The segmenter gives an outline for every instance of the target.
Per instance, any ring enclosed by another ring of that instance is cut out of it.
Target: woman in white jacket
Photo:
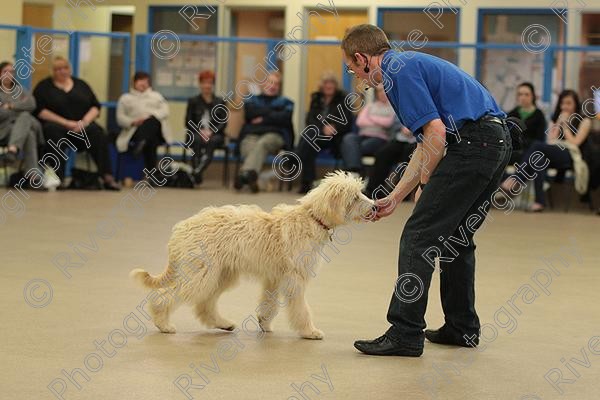
[[[143,154],[145,168],[149,171],[156,167],[157,161],[156,151],[158,146],[164,142],[171,143],[171,133],[167,121],[169,114],[169,107],[167,102],[161,94],[152,90],[149,73],[143,72],[136,72],[133,78],[133,87],[129,93],[125,93],[119,98],[117,106],[117,123],[122,129],[116,141],[116,145],[119,152],[124,152],[131,149],[134,156],[138,157]]]

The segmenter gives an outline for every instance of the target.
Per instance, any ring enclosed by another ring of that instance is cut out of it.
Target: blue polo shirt
[[[453,64],[437,57],[423,53],[413,51],[401,52],[390,50],[384,54],[381,65],[383,82],[387,96],[401,122],[413,132],[420,142],[422,138],[422,129],[425,124],[435,119],[441,119],[447,128],[447,132],[453,132],[459,129],[469,120],[475,121],[488,114],[494,116],[504,118],[506,116],[489,92],[476,80]]]

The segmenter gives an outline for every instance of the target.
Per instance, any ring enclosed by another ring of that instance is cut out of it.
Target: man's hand
[[[375,204],[376,210],[375,215],[372,219],[372,221],[377,221],[382,218],[391,215],[394,211],[396,207],[403,199],[397,199],[393,197],[389,196],[382,199],[375,200]]]
[[[251,120],[251,124],[259,124],[263,122],[263,117],[261,116],[257,117],[255,117],[255,118]]]
[[[415,194],[414,202],[417,203],[422,193],[422,190],[420,186],[418,186],[416,191]]]

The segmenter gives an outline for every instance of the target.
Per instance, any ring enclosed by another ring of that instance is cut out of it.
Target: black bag
[[[8,187],[13,187],[17,186],[22,179],[24,179],[24,173],[21,171],[17,171],[9,176],[9,180],[7,188]],[[26,179],[24,184],[21,187],[27,188],[29,185],[29,181]]]
[[[162,186],[164,187],[181,188],[188,188],[193,189],[195,184],[193,176],[189,173],[180,169],[171,176],[163,175],[162,173],[158,172],[154,174],[155,180],[160,183],[166,181]]]
[[[509,130],[511,136],[512,144],[513,151],[518,151],[523,150],[523,133],[527,128],[524,122],[520,119],[516,117],[509,117],[506,119],[506,123]]]
[[[75,168],[73,168],[71,172],[71,176],[72,180],[69,186],[69,189],[82,190],[102,190],[103,187],[99,173],[87,171]]]

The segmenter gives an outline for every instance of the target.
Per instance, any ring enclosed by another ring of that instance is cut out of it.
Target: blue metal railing
[[[129,90],[131,36],[126,33],[114,33],[83,31],[75,31],[44,29],[15,25],[0,25],[0,30],[13,30],[17,34],[15,59],[31,63],[31,50],[34,34],[69,35],[69,58],[73,66],[73,72],[76,77],[80,71],[79,54],[81,39],[92,37],[104,37],[124,40],[123,56],[126,67],[123,69],[122,86],[122,92]],[[283,44],[301,46],[317,45],[322,46],[339,46],[340,42],[335,40],[288,40],[268,38],[249,38],[227,37],[184,34],[178,36],[178,40],[184,41],[224,43],[241,43],[264,44],[266,49],[267,69],[271,69],[277,62],[276,46]],[[550,102],[553,87],[552,72],[557,52],[600,52],[600,46],[581,46],[551,45],[545,50],[543,61],[544,66],[542,95],[543,101]],[[439,42],[428,41],[411,43],[414,48],[425,49],[451,49],[455,50],[472,49],[478,52],[485,50],[504,50],[527,51],[522,44]],[[139,70],[152,71],[152,39],[154,34],[148,33],[135,35],[136,48],[135,68]],[[340,61],[344,88],[349,91],[352,86],[352,76],[345,73],[345,65]],[[31,76],[26,78],[16,77],[24,87],[31,87]],[[476,78],[481,79],[481,68],[474,68],[477,72]],[[567,66],[563,62],[561,71],[564,77]],[[476,66],[481,63],[480,57],[475,57]],[[108,106],[114,106],[114,102],[103,102]],[[393,45],[398,46],[403,42],[394,41]],[[169,98],[173,100],[183,100],[178,98]]]
[[[34,35],[42,34],[49,35],[67,35],[69,45],[68,54],[68,58],[72,66],[74,76],[79,76],[80,72],[80,45],[82,40],[94,37],[103,37],[111,39],[118,39],[123,40],[123,63],[124,65],[122,79],[122,91],[125,92],[129,90],[130,67],[131,59],[131,35],[124,33],[113,33],[86,31],[69,31],[65,30],[36,28],[28,26],[10,25],[0,25],[0,30],[11,30],[16,32],[16,50],[14,55],[15,63],[24,63],[34,68],[35,63],[33,58],[33,46],[38,46],[34,41]],[[17,74],[16,79],[24,88],[31,88],[32,84],[32,74],[28,74],[24,76]],[[102,102],[108,106],[113,106],[115,102]]]

